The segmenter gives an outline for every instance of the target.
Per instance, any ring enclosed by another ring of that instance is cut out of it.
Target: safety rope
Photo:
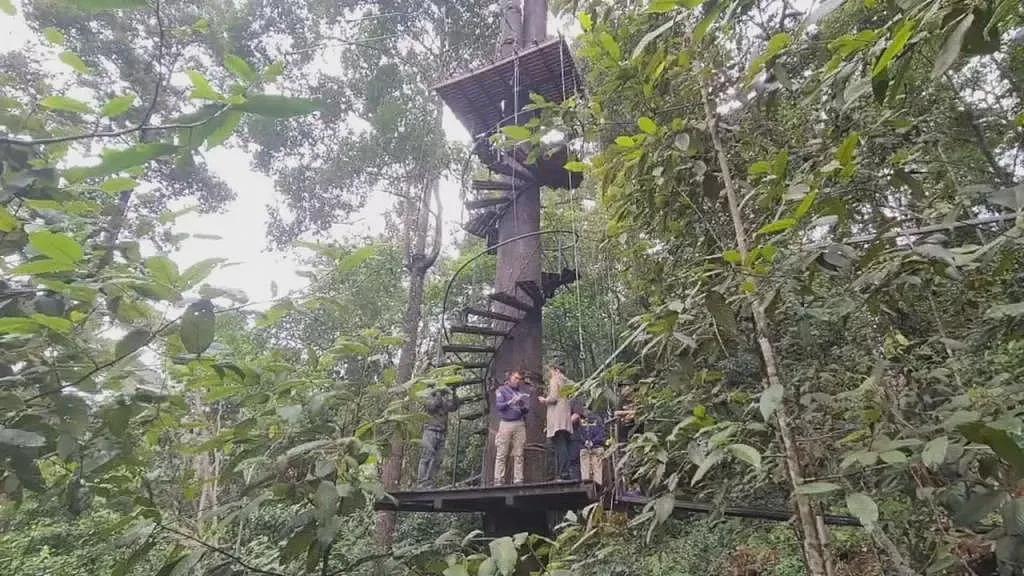
[[[572,173],[567,170],[567,188],[569,192],[571,228],[574,236],[573,251],[573,260],[574,270],[577,276],[574,288],[576,298],[577,326],[579,349],[579,361],[582,374],[586,374],[586,361],[583,322],[582,287],[580,279],[578,217],[576,202],[575,191],[572,185]],[[559,52],[562,98],[562,102],[566,101],[567,85],[565,71],[565,58],[564,54],[565,42],[563,37],[559,33]],[[571,150],[571,142],[567,140],[566,145],[567,158],[572,159]],[[573,78],[574,90],[573,95],[576,96],[575,83],[575,77]],[[569,139],[569,133],[564,136]]]

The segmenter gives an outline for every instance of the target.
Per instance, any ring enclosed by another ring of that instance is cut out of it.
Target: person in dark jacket
[[[443,454],[448,426],[448,415],[458,410],[459,400],[454,391],[446,387],[433,387],[429,392],[424,407],[428,420],[423,426],[421,442],[421,452],[418,470],[418,486],[422,488],[433,487],[435,477],[443,459]]]
[[[584,416],[586,411],[583,401],[577,397],[573,397],[570,402],[571,418],[573,427],[569,447],[569,477],[573,480],[581,480],[580,455],[583,444],[580,434],[582,417]]]
[[[580,457],[581,480],[591,480],[598,485],[603,485],[603,473],[605,453],[605,447],[608,438],[603,416],[598,411],[589,411],[581,421],[579,435],[582,443]]]
[[[528,411],[529,394],[519,390],[525,381],[522,371],[515,371],[510,373],[506,381],[495,393],[495,401],[500,420],[495,440],[495,448],[494,485],[506,484],[507,461],[510,453],[513,461],[513,483],[520,484],[524,479],[524,453],[526,441],[526,428],[525,417]]]

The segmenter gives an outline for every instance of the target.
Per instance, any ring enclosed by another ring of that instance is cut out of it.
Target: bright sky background
[[[277,284],[280,295],[304,288],[309,280],[296,274],[302,267],[301,258],[309,254],[307,250],[268,251],[265,231],[268,218],[267,207],[279,202],[272,179],[251,168],[249,154],[237,147],[223,146],[211,151],[201,151],[214,172],[235,192],[236,198],[219,214],[190,213],[177,218],[174,229],[178,232],[218,235],[220,240],[190,238],[183,242],[179,251],[169,254],[182,268],[215,254],[237,264],[214,272],[207,280],[210,284],[244,291],[255,304],[272,298],[271,281]],[[364,209],[350,219],[351,224],[338,226],[325,241],[357,241],[361,238],[379,233],[384,227],[384,216],[393,206],[394,198],[382,192],[370,196]],[[0,52],[24,49],[36,38],[22,16],[22,0],[13,0],[17,10],[15,17],[0,13],[0,34],[5,40],[0,47]],[[457,182],[443,180],[440,192],[444,211],[446,248],[450,248],[460,234],[461,204]],[[469,143],[469,135],[446,108],[443,127],[449,139]],[[56,59],[56,50],[40,47],[53,53],[53,68],[55,76],[65,74],[68,68]],[[187,207],[190,202],[184,201],[175,209]],[[266,305],[254,304],[253,308],[262,308]]]

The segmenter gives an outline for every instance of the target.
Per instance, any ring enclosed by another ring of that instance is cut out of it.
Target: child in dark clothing
[[[581,444],[580,458],[581,480],[590,480],[599,485],[603,485],[603,467],[607,435],[603,416],[598,411],[588,411],[585,417],[581,420],[579,432]]]

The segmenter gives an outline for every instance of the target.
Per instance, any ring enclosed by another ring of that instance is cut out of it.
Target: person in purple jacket
[[[494,485],[506,484],[507,461],[510,451],[513,461],[513,483],[518,484],[522,483],[524,478],[524,452],[526,441],[526,430],[525,417],[528,411],[527,403],[529,395],[519,390],[525,379],[521,371],[515,371],[510,373],[506,381],[496,392],[495,400],[500,420],[495,440],[496,451],[494,473]]]
[[[581,480],[591,480],[599,486],[603,484],[603,474],[605,451],[605,445],[607,441],[607,434],[604,419],[601,413],[595,410],[588,410],[580,424],[579,433],[581,443],[580,458]]]

